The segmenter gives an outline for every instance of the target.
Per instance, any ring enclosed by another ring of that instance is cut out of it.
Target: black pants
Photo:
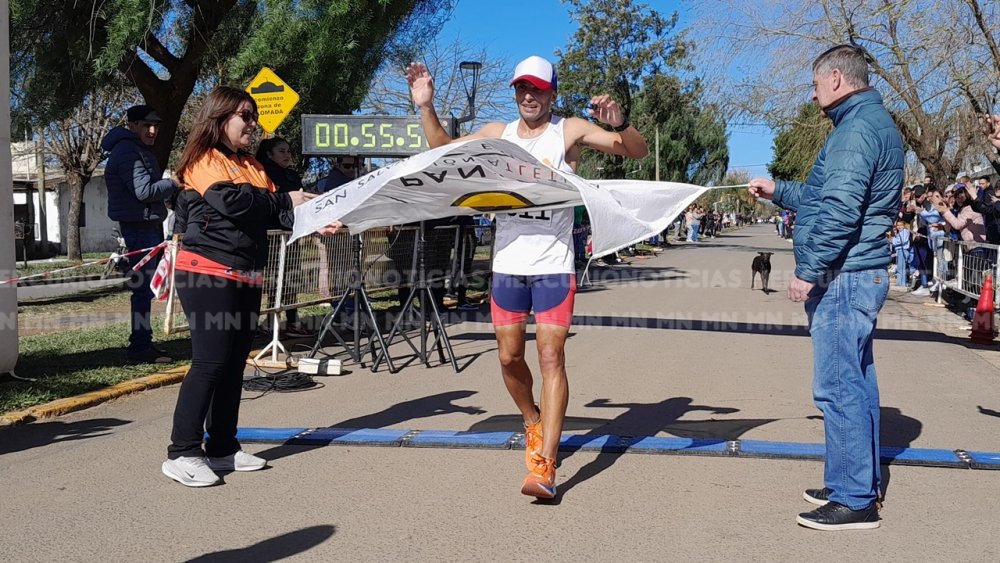
[[[240,449],[236,436],[245,362],[250,350],[260,308],[262,291],[260,287],[209,275],[178,271],[174,282],[190,326],[192,345],[192,360],[191,367],[181,386],[175,410],[168,457],[172,459],[195,456],[221,457],[233,454]],[[206,432],[204,452],[201,443]]]

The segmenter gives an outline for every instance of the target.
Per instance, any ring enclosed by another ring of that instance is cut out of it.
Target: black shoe
[[[859,510],[853,510],[843,505],[832,501],[810,512],[799,514],[796,521],[799,525],[814,529],[828,531],[860,529],[871,529],[878,528],[880,524],[877,505],[874,501],[866,508]]]
[[[823,506],[829,502],[829,495],[833,492],[829,489],[825,487],[821,489],[806,489],[803,494],[804,500],[818,506]]]
[[[126,357],[129,362],[134,363],[140,363],[163,364],[170,363],[174,361],[171,357],[153,348],[150,348],[145,350],[136,352],[130,351],[126,351]]]

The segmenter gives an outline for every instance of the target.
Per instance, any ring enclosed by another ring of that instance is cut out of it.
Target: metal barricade
[[[995,281],[999,272],[997,259],[998,245],[965,241],[945,240],[941,252],[935,255],[934,279],[938,281],[945,287],[974,299],[978,299],[986,275],[992,275]],[[995,306],[1000,305],[1000,292],[995,292]],[[939,260],[944,262],[944,267],[940,267]]]
[[[269,251],[263,271],[263,294],[260,315],[270,315],[271,342],[256,356],[257,360],[270,352],[273,361],[278,361],[278,353],[288,353],[280,341],[280,312],[314,305],[335,303],[347,293],[353,275],[360,275],[366,291],[381,291],[412,286],[416,273],[415,243],[418,229],[412,226],[371,229],[362,234],[362,257],[361,272],[354,272],[351,235],[345,230],[334,235],[308,235],[288,244],[291,232],[279,230],[268,231]],[[487,290],[493,251],[493,226],[486,224],[472,225],[449,225],[428,229],[426,236],[427,250],[425,257],[426,282],[439,287],[467,286],[477,290]],[[164,332],[169,334],[189,330],[173,283],[175,272],[172,266],[170,289],[167,299]],[[170,247],[174,265],[179,244]],[[179,241],[181,236],[175,235],[174,240]]]

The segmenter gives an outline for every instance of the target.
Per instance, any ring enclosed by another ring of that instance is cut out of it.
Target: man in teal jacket
[[[827,139],[805,183],[751,179],[751,194],[773,200],[778,206],[795,211],[797,219],[794,233],[795,275],[788,287],[789,300],[805,303],[814,355],[813,399],[824,416],[826,447],[823,488],[806,490],[804,498],[820,508],[799,515],[797,523],[810,528],[825,530],[877,528],[880,484],[879,445],[879,397],[872,346],[877,317],[889,289],[887,266],[891,258],[885,239],[899,207],[903,179],[904,153],[901,137],[878,92],[868,86],[868,66],[862,49],[842,44],[821,54],[813,64],[814,99],[836,127]]]

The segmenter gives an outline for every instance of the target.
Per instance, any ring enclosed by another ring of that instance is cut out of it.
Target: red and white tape
[[[0,285],[15,283],[30,279],[50,277],[58,273],[69,271],[97,264],[105,264],[112,260],[140,254],[147,253],[132,270],[134,271],[140,268],[158,254],[158,253],[169,244],[165,241],[156,246],[132,251],[122,254],[114,253],[107,258],[83,263],[80,264],[31,275],[11,278],[4,280],[0,280]]]

